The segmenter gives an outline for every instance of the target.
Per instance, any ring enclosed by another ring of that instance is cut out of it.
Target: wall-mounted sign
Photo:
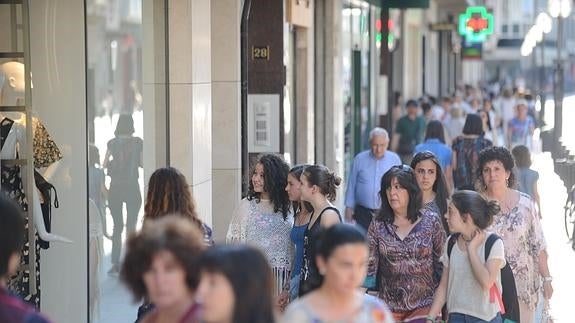
[[[466,42],[484,42],[488,36],[492,34],[494,26],[493,15],[487,11],[486,7],[477,6],[479,7],[468,7],[465,13],[459,15],[459,34],[466,38]]]
[[[268,46],[252,46],[252,60],[269,60],[270,58],[270,47]]]
[[[370,0],[371,3],[378,6],[383,5],[383,7],[400,9],[419,8],[425,9],[429,8],[429,0],[392,0],[376,1]]]
[[[271,152],[280,152],[279,138],[281,130],[279,119],[280,111],[280,94],[248,94],[248,150],[250,153]]]
[[[461,49],[461,58],[464,60],[481,60],[482,58],[482,47],[483,43],[479,42],[469,42],[463,41]]]
[[[455,24],[451,23],[444,22],[440,22],[438,23],[433,23],[429,25],[430,30],[435,31],[451,31],[456,29],[456,28]]]

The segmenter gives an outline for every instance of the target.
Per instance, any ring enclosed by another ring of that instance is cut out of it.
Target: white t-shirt
[[[444,265],[444,269],[449,270],[449,274],[447,292],[447,309],[449,313],[459,313],[473,316],[486,321],[492,320],[500,311],[500,307],[498,301],[490,302],[490,294],[489,290],[484,290],[474,276],[467,252],[460,249],[457,243],[454,244],[450,257],[447,255],[447,247],[450,237],[446,242],[441,260]],[[488,259],[498,259],[503,260],[501,268],[505,266],[504,248],[502,240],[498,239],[492,246]],[[485,240],[477,250],[481,263],[485,264],[485,242],[492,233],[488,233]],[[500,292],[502,291],[501,282],[501,278],[499,274],[496,279],[496,284]]]

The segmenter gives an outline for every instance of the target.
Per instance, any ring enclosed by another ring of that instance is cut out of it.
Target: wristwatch
[[[547,282],[552,282],[552,280],[553,280],[551,276],[546,276],[548,277],[543,277],[542,280],[544,283]]]

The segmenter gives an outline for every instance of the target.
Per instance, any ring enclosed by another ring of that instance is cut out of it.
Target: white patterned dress
[[[264,253],[272,268],[275,280],[275,286],[276,294],[279,294],[286,285],[289,280],[291,268],[294,256],[294,247],[290,239],[290,233],[293,223],[293,215],[290,213],[285,221],[281,212],[274,212],[273,203],[268,200],[260,200],[258,204],[255,198],[251,200],[242,199],[233,217],[229,226],[226,238],[226,243],[245,243],[257,247]]]
[[[488,230],[494,232],[500,236],[504,242],[506,258],[513,272],[516,283],[518,297],[519,301],[525,304],[531,309],[535,309],[538,299],[538,293],[541,287],[541,282],[538,267],[538,259],[540,252],[546,249],[546,243],[539,218],[532,198],[526,194],[520,192],[519,200],[509,213],[503,213],[503,211],[494,216],[493,224]]]

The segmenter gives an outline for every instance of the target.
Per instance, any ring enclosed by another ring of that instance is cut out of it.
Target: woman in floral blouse
[[[487,198],[498,201],[501,207],[499,214],[495,215],[493,223],[489,230],[495,232],[503,239],[507,258],[515,277],[520,308],[521,323],[534,323],[534,311],[538,302],[538,293],[542,286],[545,299],[551,298],[553,291],[547,260],[546,244],[534,201],[531,197],[512,188],[515,184],[515,177],[513,171],[514,161],[510,151],[503,147],[491,147],[483,150],[479,155],[477,174],[479,188]]]
[[[392,167],[382,178],[380,196],[382,203],[381,210],[371,223],[368,232],[369,254],[368,272],[364,287],[378,290],[378,296],[390,307],[396,321],[405,322],[418,322],[424,320],[431,306],[434,292],[439,283],[442,267],[440,259],[446,238],[446,234],[438,214],[421,207],[422,196],[412,169],[406,165]]]

